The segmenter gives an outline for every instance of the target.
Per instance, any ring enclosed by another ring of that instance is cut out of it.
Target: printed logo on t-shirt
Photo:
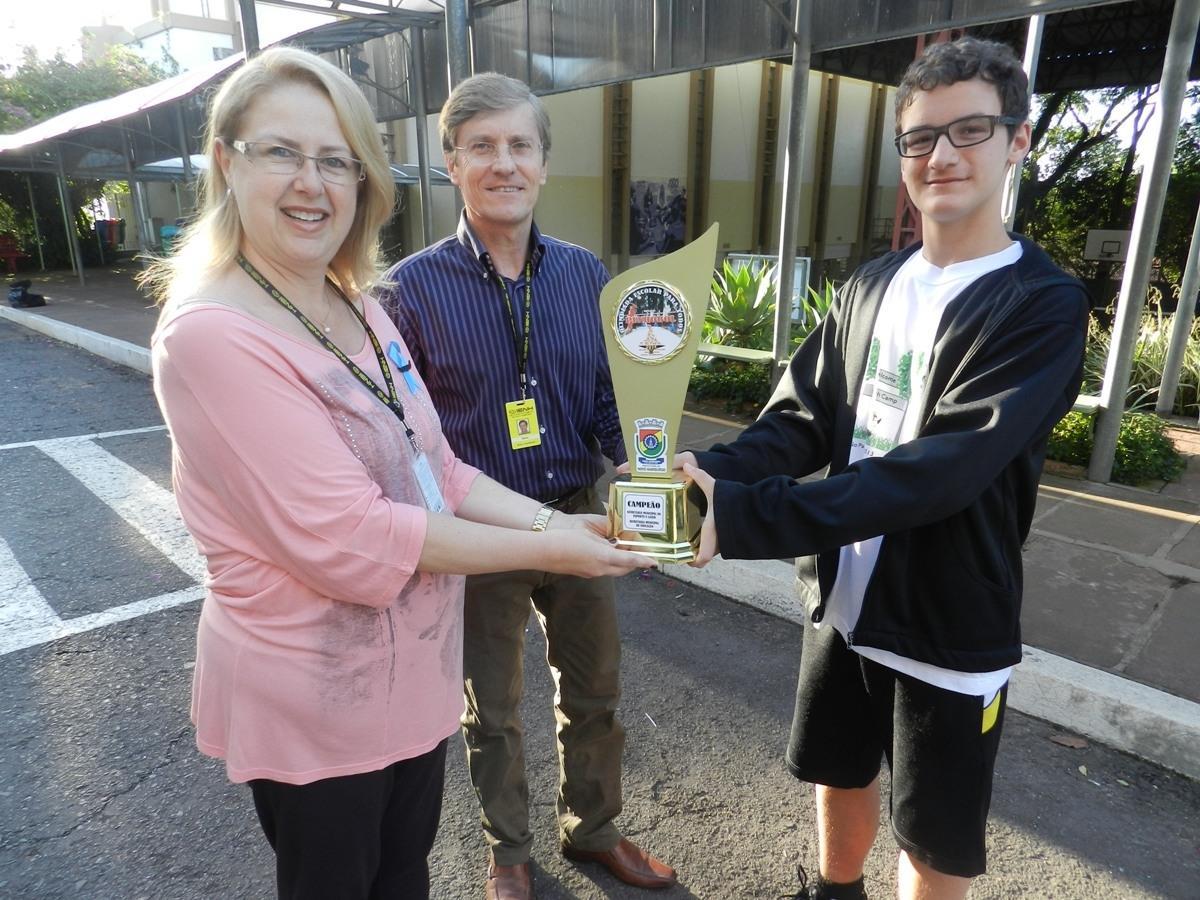
[[[881,341],[876,337],[872,341],[868,359],[868,367],[860,395],[852,443],[853,458],[884,455],[898,445],[905,417],[913,397],[914,350],[907,350],[893,363],[889,360],[881,360]],[[919,383],[918,388],[923,388],[925,352],[919,350],[915,355]]]

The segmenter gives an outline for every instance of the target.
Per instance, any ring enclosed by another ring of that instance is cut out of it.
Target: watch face
[[[691,313],[688,305],[676,289],[661,281],[648,280],[635,283],[626,290],[617,304],[612,325],[622,352],[636,361],[651,364],[664,362],[675,356],[685,345],[691,326]]]

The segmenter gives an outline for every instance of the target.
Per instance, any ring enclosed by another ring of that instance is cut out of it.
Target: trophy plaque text
[[[601,292],[600,305],[609,363],[631,473],[609,485],[609,530],[618,546],[666,561],[686,562],[695,558],[702,518],[688,499],[689,480],[676,480],[672,469],[684,401],[707,310],[718,231],[715,223],[703,236],[679,250],[629,270],[612,279]]]

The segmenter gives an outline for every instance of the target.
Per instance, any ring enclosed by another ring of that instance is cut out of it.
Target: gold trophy
[[[664,561],[687,562],[695,558],[702,518],[688,499],[689,479],[677,480],[672,468],[684,401],[707,310],[719,228],[714,223],[704,235],[679,250],[629,270],[612,279],[601,292],[600,307],[609,363],[631,473],[617,477],[609,487],[609,530],[617,545]]]

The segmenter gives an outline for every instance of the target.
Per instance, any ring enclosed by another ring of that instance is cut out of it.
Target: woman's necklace
[[[323,290],[323,298],[327,303],[326,311],[322,319],[321,326],[325,334],[330,334],[333,326],[330,323],[336,301],[329,299],[329,290]]]

